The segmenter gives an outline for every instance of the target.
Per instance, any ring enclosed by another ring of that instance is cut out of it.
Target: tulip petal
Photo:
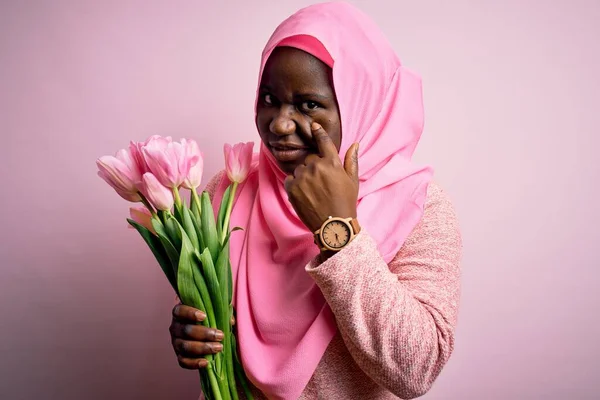
[[[149,210],[145,207],[130,207],[130,215],[131,219],[140,225],[144,227],[153,233],[156,234],[152,225],[152,216]]]
[[[200,185],[202,178],[204,163],[203,156],[196,141],[190,140],[182,139],[182,144],[185,149],[185,158],[189,166],[186,166],[188,172],[184,175],[185,179],[182,184],[186,188],[191,190],[196,188]]]
[[[137,188],[133,187],[133,188],[127,183],[119,173],[112,169],[101,163],[97,162],[99,170],[96,174],[101,178],[108,184],[123,198],[128,201],[135,202],[142,201],[138,193]]]
[[[137,163],[134,157],[130,151],[125,149],[121,149],[116,153],[116,158],[124,164],[126,168],[126,172],[128,177],[135,186],[139,185],[141,181],[141,173]]]
[[[134,191],[135,186],[128,172],[127,166],[120,160],[115,157],[109,156],[104,156],[99,159],[96,162],[98,168],[109,185],[113,186],[114,188],[118,188],[124,191]]]
[[[129,146],[129,150],[133,159],[134,159],[138,169],[140,173],[140,176],[149,171],[147,164],[143,156],[142,149],[144,142],[135,142],[131,141]]]
[[[169,210],[173,207],[174,201],[172,190],[160,183],[156,176],[151,173],[146,173],[143,175],[144,195],[157,210],[162,210],[164,211]]]
[[[226,144],[224,146],[224,152],[227,175],[232,182],[242,183],[246,179],[252,164],[252,153],[254,144],[252,141],[247,143],[239,143],[233,146]]]
[[[142,154],[150,172],[158,179],[161,184],[167,187],[172,188],[179,186],[180,182],[177,182],[178,178],[177,173],[177,164],[170,156],[169,147],[173,144],[170,137],[165,138],[158,136],[152,136],[142,148]]]

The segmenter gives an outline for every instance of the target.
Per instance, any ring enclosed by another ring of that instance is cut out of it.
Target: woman
[[[431,169],[414,165],[410,160],[422,132],[423,116],[420,79],[402,66],[383,35],[371,20],[352,6],[342,3],[325,3],[302,9],[278,26],[263,52],[256,105],[256,124],[262,143],[256,168],[239,190],[231,225],[245,227],[245,234],[234,235],[230,248],[235,280],[236,325],[242,362],[259,398],[288,399],[368,399],[415,398],[427,392],[452,353],[459,294],[459,265],[461,241],[455,214],[444,192],[431,182]],[[200,311],[177,304],[170,332],[181,367],[192,369],[206,367],[202,355],[220,351],[220,333],[195,324],[204,317]],[[228,181],[221,172],[207,186],[218,205]]]

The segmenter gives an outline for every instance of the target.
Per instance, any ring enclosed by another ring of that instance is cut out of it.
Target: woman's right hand
[[[203,356],[210,354],[215,354],[223,350],[222,349],[223,332],[215,329],[208,328],[198,323],[204,320],[206,316],[202,311],[182,304],[177,304],[172,310],[173,318],[169,330],[171,335],[172,343],[174,349],[180,366],[186,369],[197,369],[206,367],[208,365],[207,360]]]

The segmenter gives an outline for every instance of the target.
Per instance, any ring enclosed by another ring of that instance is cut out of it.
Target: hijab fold
[[[342,140],[340,154],[342,158],[354,142],[360,142],[359,165],[360,188],[357,208],[359,224],[375,239],[382,258],[389,264],[421,218],[428,185],[432,175],[432,169],[415,165],[410,161],[423,129],[423,104],[420,78],[402,66],[391,46],[374,22],[353,6],[342,2],[316,4],[302,9],[281,23],[269,40],[263,52],[260,66],[259,83],[267,60],[277,46],[295,47],[311,54],[332,67],[333,83],[339,106],[342,130]],[[313,242],[313,234],[304,226],[288,201],[283,184],[285,176],[268,150],[262,144],[255,170],[239,188],[231,218],[231,226],[243,227],[246,234],[236,233],[232,234],[230,251],[234,277],[234,302],[241,359],[248,377],[257,388],[271,399],[297,399],[305,388],[337,330],[334,316],[318,286],[306,272],[305,266],[320,252]],[[229,182],[223,182],[217,191],[213,204],[217,207]]]

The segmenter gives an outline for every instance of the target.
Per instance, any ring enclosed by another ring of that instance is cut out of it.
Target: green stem
[[[213,366],[209,364],[207,367],[207,370],[211,388],[213,393],[214,399],[215,400],[222,400],[222,397],[220,391],[220,387],[217,380],[215,373],[213,369]]]
[[[225,352],[225,358],[226,376],[228,380],[232,400],[240,400],[237,392],[237,387],[235,375],[235,369],[232,351],[231,346],[231,335],[233,334],[230,329],[229,336],[226,340],[228,348]]]
[[[224,370],[219,378],[220,382],[220,389],[223,400],[231,400],[230,390],[227,377]],[[223,369],[225,369],[224,366]]]
[[[179,189],[175,187],[176,188],[172,188],[173,196],[174,196],[175,204],[177,207],[181,207],[182,202],[181,199],[179,191]]]
[[[193,205],[194,203],[198,210],[199,213],[201,210],[201,204],[200,199],[197,192],[195,188],[191,190],[192,199]],[[196,217],[200,218],[200,214]]]
[[[233,182],[232,188],[228,202],[223,226],[222,233],[220,240],[220,243],[223,244],[229,230],[229,223],[234,199],[238,184],[237,182]]]
[[[219,354],[211,355],[213,354],[208,354],[203,357],[207,360],[208,364],[205,370],[199,370],[201,376],[205,371],[209,379],[209,383],[202,389],[206,391],[211,391],[215,397],[211,397],[211,400],[215,399],[221,394],[222,390],[219,384],[219,382],[215,374],[214,369],[216,366],[216,361],[219,355]],[[208,315],[209,315],[206,307],[203,302],[201,296],[197,305],[200,310],[204,311],[207,316],[203,321],[198,323],[198,325],[202,325],[208,328],[212,327],[211,326]],[[213,375],[211,379],[211,374]],[[215,390],[217,393],[215,394]]]
[[[165,225],[167,220],[169,217],[171,213],[169,211],[159,210],[158,212],[158,216],[163,225]]]

